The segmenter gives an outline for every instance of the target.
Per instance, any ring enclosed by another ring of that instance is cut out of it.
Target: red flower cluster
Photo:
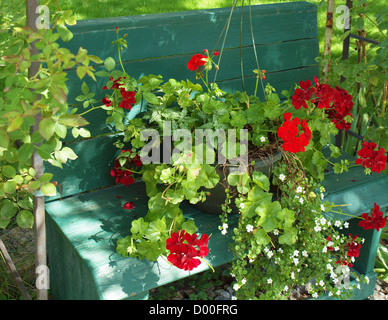
[[[200,239],[197,239],[197,234],[189,235],[185,230],[181,230],[178,232],[174,232],[171,236],[166,242],[166,248],[171,252],[166,259],[175,266],[186,271],[188,270],[191,271],[202,263],[197,257],[201,258],[206,257],[209,251],[208,244],[209,236],[205,234],[202,235]]]
[[[362,149],[358,151],[359,158],[356,159],[355,163],[360,164],[364,167],[370,168],[374,172],[379,173],[386,168],[387,157],[385,154],[385,149],[380,147],[377,151],[375,150],[378,146],[376,143],[363,141],[362,145]]]
[[[187,65],[187,68],[191,71],[198,71],[198,69],[202,66],[204,66],[207,61],[208,57],[204,55],[200,54],[196,54],[192,56]]]
[[[130,202],[126,202],[123,206],[124,209],[126,209],[130,210],[135,208],[135,206],[133,202],[132,201]]]
[[[352,236],[352,234],[349,234],[349,241],[345,244],[344,248],[347,256],[343,256],[337,259],[336,264],[339,264],[344,265],[349,267],[353,267],[353,262],[355,258],[359,257],[361,246],[361,244],[357,241],[358,235]],[[328,251],[333,252],[334,248],[330,247],[330,250],[328,246]],[[331,241],[331,237],[326,238],[330,241]]]
[[[279,127],[277,131],[277,135],[283,140],[283,149],[292,153],[303,152],[306,150],[303,148],[309,144],[309,140],[312,136],[311,131],[308,126],[307,121],[304,119],[300,120],[300,119],[296,117],[291,120],[292,114],[290,113],[285,113],[283,118],[285,120],[281,127]],[[299,134],[299,130],[298,125],[302,125],[301,126],[303,133]]]
[[[298,111],[302,106],[306,109],[308,108],[307,101],[311,101],[313,103],[320,109],[325,109],[329,119],[335,124],[337,129],[341,130],[342,129],[349,130],[351,125],[348,121],[346,123],[345,116],[352,117],[351,111],[353,107],[352,96],[348,94],[346,90],[342,89],[337,86],[335,89],[328,85],[319,83],[318,79],[314,76],[315,87],[311,87],[311,81],[307,80],[306,82],[302,81],[299,82],[300,88],[296,89],[292,98],[292,104]]]
[[[315,89],[311,86],[311,82],[312,81],[308,80],[306,82],[302,81],[298,82],[301,88],[297,88],[294,93],[292,97],[292,103],[294,107],[298,110],[303,106],[307,110],[308,106],[306,102],[310,100],[315,91]]]
[[[122,97],[122,101],[121,101],[119,106],[124,109],[130,110],[132,109],[132,105],[136,103],[136,99],[135,98],[136,92],[134,91],[126,91],[125,88],[121,88],[122,84],[117,82],[123,82],[122,77],[117,78],[119,79],[113,80],[113,77],[110,77],[110,81],[114,80],[111,89],[117,90],[119,89]],[[112,105],[112,101],[110,100],[106,97],[105,96],[102,100],[102,104],[103,102],[108,107]],[[102,88],[103,90],[108,89],[106,85]]]
[[[384,216],[383,212],[380,211],[380,207],[375,203],[374,202],[374,207],[372,211],[370,217],[368,213],[364,213],[360,216],[363,220],[359,222],[359,226],[365,229],[366,230],[375,229],[378,231],[383,228],[385,227],[387,221],[387,217],[382,217]]]
[[[118,159],[116,159],[114,167],[110,172],[111,176],[116,177],[116,183],[124,184],[125,186],[129,186],[129,184],[132,184],[136,181],[133,177],[133,173],[128,167],[132,168],[134,166],[139,167],[143,164],[142,163],[139,156],[137,155],[133,158],[128,158],[127,157],[125,165],[121,165]],[[131,150],[122,150],[121,153],[128,151],[132,153]]]

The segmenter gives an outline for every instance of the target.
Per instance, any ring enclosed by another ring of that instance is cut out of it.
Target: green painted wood
[[[106,300],[127,299],[146,292],[150,289],[205,270],[209,268],[203,261],[200,266],[191,272],[180,270],[172,266],[160,258],[157,262],[128,258],[124,258],[115,252],[116,240],[129,234],[132,220],[146,214],[148,200],[143,183],[136,183],[129,187],[121,186],[79,195],[59,201],[50,202],[46,204],[50,264],[51,292],[54,299],[102,299]],[[221,265],[231,261],[232,255],[229,246],[233,232],[223,236],[218,228],[220,221],[218,215],[206,215],[184,203],[183,209],[187,218],[195,218],[199,233],[211,234],[209,241],[210,252],[207,261],[213,266]],[[128,201],[134,201],[136,208],[133,212],[122,208],[123,204]],[[236,216],[230,218],[231,230],[236,223]]]
[[[123,54],[123,60],[143,59],[161,56],[195,53],[204,49],[213,49],[230,14],[230,8],[215,9],[121,17],[87,20],[80,21],[70,28],[74,35],[69,47],[76,53],[80,46],[89,50],[90,54],[94,54],[105,57],[110,56],[117,58],[117,49],[111,45],[116,36],[115,27],[119,27],[121,34],[128,33],[128,49]],[[259,5],[252,6],[252,19],[256,44],[287,41],[305,38],[316,38],[318,33],[316,20],[317,10],[316,5],[305,2]],[[241,8],[236,8],[233,14],[226,44],[226,48],[240,47],[240,26]],[[252,45],[249,21],[249,9],[245,6],[243,21],[243,35],[242,46]]]
[[[284,71],[283,79],[289,83],[288,88],[293,84],[299,82],[300,80],[289,79],[287,72],[294,69],[313,66],[318,66],[315,59],[319,54],[319,44],[318,39],[301,39],[301,40],[267,44],[263,45],[258,45],[256,49],[258,56],[260,68],[267,71],[267,76],[272,73]],[[130,75],[137,79],[144,75],[152,74],[157,75],[162,75],[166,81],[171,78],[179,80],[188,80],[195,82],[195,73],[187,70],[187,62],[191,59],[192,53],[176,56],[159,57],[150,59],[129,61],[123,63],[126,70]],[[106,93],[101,89],[105,84],[108,78],[97,78],[96,82],[87,77],[81,80],[77,76],[74,69],[68,72],[68,90],[69,88],[68,101],[69,104],[77,104],[75,97],[81,94],[81,86],[82,82],[86,82],[90,88],[91,92],[96,92],[95,98],[99,100],[103,98]],[[225,50],[222,56],[220,67],[216,80],[218,82],[232,79],[241,78],[240,57],[240,48],[234,48]],[[243,60],[243,71],[245,77],[254,76],[253,70],[258,68],[257,66],[252,46],[243,48],[242,54]],[[277,89],[281,85],[278,81],[274,81],[270,84]],[[209,74],[209,80],[213,82],[214,76],[214,69]],[[95,68],[97,71],[105,69],[101,66]],[[108,56],[99,56],[104,59]],[[122,69],[118,64],[117,69]],[[197,51],[203,49],[200,46]],[[217,57],[214,61],[218,63]],[[315,75],[320,76],[319,72]],[[254,94],[251,90],[250,94]]]

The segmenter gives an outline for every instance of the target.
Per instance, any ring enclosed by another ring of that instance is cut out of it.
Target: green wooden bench
[[[47,167],[61,187],[61,194],[46,199],[46,218],[48,257],[50,272],[50,292],[53,299],[146,299],[151,289],[208,269],[205,262],[191,272],[180,270],[160,259],[156,262],[123,257],[115,252],[117,239],[125,237],[129,232],[132,219],[145,215],[148,201],[143,182],[138,182],[128,187],[115,185],[114,179],[109,175],[118,149],[112,145],[117,139],[117,135],[105,121],[106,113],[97,111],[86,114],[92,138],[86,140],[68,141],[68,145],[77,153],[78,159],[70,162],[63,170]],[[115,37],[115,26],[128,35],[128,49],[123,52],[122,57],[127,71],[136,78],[150,73],[161,74],[164,78],[193,79],[194,75],[186,67],[187,62],[193,54],[206,49],[212,50],[230,13],[230,8],[80,21],[71,30],[75,36],[68,46],[74,53],[80,46],[103,59],[111,55],[118,61],[117,48],[111,44]],[[261,67],[267,70],[267,80],[279,92],[290,89],[301,80],[310,79],[319,75],[319,67],[314,59],[319,55],[319,45],[317,33],[317,9],[315,5],[304,2],[252,6],[252,18],[256,43]],[[329,199],[353,204],[350,210],[359,215],[369,210],[375,200],[382,206],[388,205],[387,198],[383,199],[381,190],[388,187],[388,180],[382,174],[366,177],[360,172],[360,179],[351,184],[346,181],[346,177],[328,174],[325,184]],[[240,49],[240,10],[236,8],[225,45],[223,57],[217,79],[223,90],[241,90]],[[188,205],[183,205],[186,217],[195,217],[199,233],[213,234],[209,241],[210,254],[207,259],[212,266],[219,266],[231,261],[232,255],[229,247],[232,231],[224,237],[218,229],[220,222],[218,215],[204,214]],[[256,79],[252,69],[257,68],[251,38],[248,11],[247,7],[244,11],[242,42],[245,90],[252,93]],[[363,247],[363,258],[358,271],[369,276],[371,284],[356,297],[365,299],[373,290],[376,278],[373,272],[373,266],[379,234],[371,231],[367,236],[369,244]],[[81,82],[75,74],[75,70],[68,70],[69,84],[68,103],[77,107],[76,96],[80,94]],[[105,80],[99,78],[97,82],[88,81],[89,88],[103,97],[102,87]],[[137,208],[131,212],[121,208],[126,201],[133,201]],[[234,216],[230,218],[231,230],[238,217]],[[96,70],[103,69],[96,65]]]

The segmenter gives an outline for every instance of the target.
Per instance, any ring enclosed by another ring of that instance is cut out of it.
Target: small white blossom
[[[319,285],[323,287],[325,284],[323,280],[320,280]]]
[[[344,225],[345,228],[349,228],[349,223],[347,222],[345,222]]]
[[[272,284],[273,280],[270,278],[268,278],[267,281],[268,284]]]
[[[298,265],[299,263],[299,259],[297,258],[293,258],[293,261],[295,265]]]
[[[243,209],[245,208],[245,204],[244,203],[240,203],[240,208]]]
[[[305,249],[302,253],[302,254],[304,257],[308,257],[308,254],[306,250]]]
[[[268,258],[271,258],[273,256],[273,252],[271,251],[270,250],[267,254]]]
[[[321,227],[318,225],[314,227],[314,230],[317,232],[321,231]]]
[[[320,207],[322,211],[326,211],[325,210],[324,204],[323,206],[322,203]]]
[[[242,284],[245,284],[246,282],[246,278],[243,278],[241,281]]]
[[[264,252],[267,252],[265,253],[269,252],[269,248],[267,247],[265,247],[264,250]]]
[[[303,198],[301,197],[300,196],[299,201],[302,205],[304,202]]]
[[[298,250],[294,250],[293,256],[297,257],[299,255],[299,251]]]
[[[260,137],[261,142],[265,142],[266,138],[263,136]]]
[[[291,274],[291,279],[295,279],[295,275],[293,271]]]
[[[275,236],[279,234],[279,230],[277,229],[276,228],[273,232],[273,233]]]
[[[366,279],[367,284],[369,284],[369,280],[368,276],[365,276],[365,281]]]
[[[320,220],[321,225],[325,225],[327,220],[326,220],[323,216]]]
[[[297,193],[301,193],[303,190],[304,189],[300,186],[298,186],[296,190]]]
[[[280,174],[279,177],[280,180],[283,181],[285,180],[286,176],[284,174]]]
[[[226,228],[225,230],[224,228],[221,232],[222,235],[225,235],[227,232]]]
[[[237,284],[234,284],[233,289],[234,291],[238,291],[240,288],[241,287]]]
[[[284,291],[288,291],[289,287],[286,285],[283,290]]]
[[[249,224],[246,226],[247,233],[248,232],[252,232],[253,230],[253,226]]]
[[[228,228],[228,224],[224,223],[222,226],[223,229],[227,229]]]
[[[334,224],[336,227],[340,227],[341,225],[341,221],[340,220],[336,220],[334,223]]]
[[[283,253],[284,252],[282,248],[280,248],[277,250],[279,253]]]
[[[313,299],[314,298],[318,298],[318,292],[317,294],[316,292],[312,294]]]

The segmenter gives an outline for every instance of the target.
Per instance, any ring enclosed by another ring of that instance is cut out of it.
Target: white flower
[[[237,300],[237,297],[236,296],[232,296],[231,299],[232,300]]]
[[[273,232],[274,235],[278,235],[279,234],[279,230],[277,229],[276,228]]]
[[[222,235],[225,235],[227,232],[226,228],[225,230],[224,228],[221,232]]]
[[[299,255],[299,251],[298,250],[294,250],[293,256],[297,257]]]
[[[325,284],[323,280],[320,280],[319,285],[323,287]]]
[[[244,203],[240,203],[240,208],[243,209],[245,208],[245,204]]]
[[[318,225],[314,227],[314,230],[317,232],[321,231],[321,227]]]
[[[233,289],[234,291],[238,291],[240,288],[241,287],[237,284],[234,284]]]
[[[295,279],[295,275],[293,271],[290,276],[291,276],[291,279]]]
[[[270,278],[268,278],[267,281],[268,284],[272,284],[273,280]]]
[[[315,293],[313,294],[312,295],[313,298],[318,298],[318,293]]]
[[[303,190],[304,189],[300,186],[298,186],[296,190],[296,193],[301,193]]]
[[[298,265],[299,261],[299,259],[297,258],[293,258],[293,261],[295,265]]]
[[[322,211],[325,211],[325,208],[323,204],[322,203],[320,207]]]
[[[253,226],[249,224],[246,226],[247,233],[248,232],[252,232],[253,230]]]
[[[349,223],[347,222],[345,222],[344,225],[345,228],[349,228]]]
[[[265,247],[264,250],[266,253],[270,250],[269,249],[268,247]]]
[[[368,276],[365,276],[365,281],[366,279],[367,284],[369,284],[369,280]]]
[[[322,250],[323,253],[327,253],[327,247],[325,246]]]
[[[308,254],[306,250],[305,249],[302,253],[302,254],[304,257],[308,257]]]
[[[302,205],[304,202],[303,198],[301,197],[300,196],[299,201]]]
[[[260,137],[261,142],[265,142],[266,138],[263,136]]]
[[[286,285],[283,290],[284,291],[288,291],[289,287]]]
[[[285,180],[286,176],[284,174],[280,174],[279,177],[280,180],[283,181]]]
[[[222,226],[223,229],[227,229],[228,228],[228,224],[224,223]]]
[[[340,227],[341,225],[341,221],[340,220],[336,220],[334,223],[334,224],[336,227]]]
[[[272,251],[268,251],[267,255],[269,259],[270,258],[273,256],[273,252]]]
[[[246,278],[243,278],[241,281],[242,284],[245,284],[246,282]]]
[[[326,224],[326,220],[323,216],[320,220],[321,225],[325,225]]]

